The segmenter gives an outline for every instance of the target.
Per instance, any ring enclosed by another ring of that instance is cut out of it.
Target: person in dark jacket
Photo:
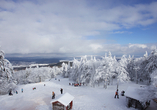
[[[121,94],[121,96],[124,96],[125,91],[122,91]]]
[[[9,92],[9,95],[13,95],[11,89]]]
[[[55,93],[53,91],[52,93],[52,99],[56,98],[55,97]]]
[[[61,95],[63,93],[63,89],[61,87],[60,92],[61,90]]]

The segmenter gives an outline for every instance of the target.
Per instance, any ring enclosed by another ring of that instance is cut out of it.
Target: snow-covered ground
[[[70,81],[66,78],[62,78],[58,76],[57,79],[60,79],[60,81],[54,79],[48,80],[44,82],[31,84],[23,85],[19,85],[17,89],[18,90],[18,94],[13,93],[13,96],[5,95],[0,96],[0,110],[52,110],[51,104],[50,103],[52,95],[52,91],[54,91],[56,95],[56,97],[60,95],[60,88],[63,88],[63,93],[67,92],[74,96],[75,97],[73,101],[73,110],[136,110],[133,108],[127,108],[125,104],[126,100],[124,96],[120,96],[120,98],[115,100],[114,96],[116,89],[116,85],[108,86],[107,90],[102,87],[94,87],[96,88],[86,86],[82,86],[76,87],[68,85]],[[127,84],[123,84],[119,85],[119,91],[126,90],[128,86],[137,86],[136,84],[128,83]],[[147,110],[156,110],[157,106],[156,102],[151,101],[151,105],[150,106]],[[21,90],[23,87],[24,92],[22,94]],[[35,91],[31,88],[36,87]],[[46,86],[43,85],[45,84]]]

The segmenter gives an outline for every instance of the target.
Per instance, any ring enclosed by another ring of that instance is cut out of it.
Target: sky
[[[147,50],[150,55],[152,49],[156,49],[157,43],[157,0],[0,0],[0,49],[4,51],[6,55],[7,54],[19,54],[24,56],[31,55],[48,55],[52,57],[65,57],[88,55],[103,55],[110,51],[112,55],[119,56],[126,54],[126,55],[143,56]]]

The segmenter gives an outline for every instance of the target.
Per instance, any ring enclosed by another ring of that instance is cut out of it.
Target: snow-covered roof
[[[125,93],[125,96],[128,97],[141,101],[143,101],[143,95],[138,91],[143,89],[143,86],[140,87],[128,87]]]
[[[68,93],[64,93],[66,94],[62,94],[55,99],[50,102],[51,103],[58,101],[59,102],[65,106],[66,106],[75,98],[73,96]]]

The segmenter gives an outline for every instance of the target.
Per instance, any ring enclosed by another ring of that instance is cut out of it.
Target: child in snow
[[[52,93],[52,99],[56,98],[55,97],[55,93],[53,91]]]
[[[63,89],[61,87],[60,92],[61,90],[61,95],[63,93]]]
[[[116,95],[118,99],[119,97],[118,92],[118,88],[117,91],[115,93],[115,97],[116,99]]]

